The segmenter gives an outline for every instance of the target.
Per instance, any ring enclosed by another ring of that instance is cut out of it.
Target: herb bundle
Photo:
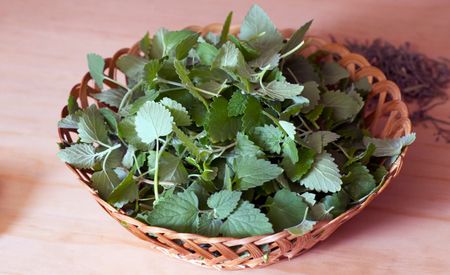
[[[446,142],[450,144],[450,120],[446,120],[438,118],[428,113],[436,107],[447,102],[448,98],[447,90],[450,85],[450,72],[449,61],[444,59],[440,60],[431,59],[423,54],[415,51],[411,49],[411,44],[407,42],[397,47],[381,39],[377,39],[371,42],[362,43],[355,41],[346,41],[346,46],[353,52],[361,54],[367,58],[371,64],[379,68],[386,74],[387,78],[395,82],[400,87],[403,97],[412,109],[411,118],[412,122],[416,124],[422,123],[426,126],[429,122],[435,130],[436,141],[442,139]]]
[[[102,104],[80,109],[73,97],[68,97],[68,115],[58,123],[58,127],[76,129],[79,139],[74,144],[61,144],[60,158],[72,166],[92,172],[91,185],[104,200],[125,213],[151,225],[210,236],[244,237],[272,233],[286,229],[298,236],[311,230],[317,221],[329,220],[362,201],[381,186],[390,164],[401,152],[403,147],[414,142],[414,134],[395,139],[376,139],[365,128],[361,113],[366,96],[371,89],[367,79],[353,82],[345,69],[335,62],[326,62],[322,52],[306,58],[295,54],[304,46],[303,38],[311,23],[307,23],[296,31],[286,42],[264,11],[255,4],[247,14],[237,37],[229,33],[231,14],[227,17],[221,35],[208,34],[204,37],[189,30],[173,31],[162,29],[151,38],[147,33],[139,44],[143,56],[125,55],[118,59],[116,65],[127,77],[127,83],[121,83],[104,75],[104,59],[96,54],[88,54],[89,71],[99,90],[95,97]],[[115,85],[109,89],[104,87],[104,80]]]

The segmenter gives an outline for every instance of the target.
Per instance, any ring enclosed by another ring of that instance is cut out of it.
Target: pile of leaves
[[[285,41],[264,11],[255,4],[247,14],[237,37],[229,33],[231,13],[227,18],[220,36],[210,33],[203,37],[189,30],[171,31],[161,29],[151,38],[147,33],[140,42],[141,56],[125,55],[118,59],[116,65],[127,77],[127,83],[121,83],[104,75],[104,59],[96,54],[88,54],[89,71],[99,90],[94,96],[100,103],[81,110],[72,96],[67,105],[69,114],[58,123],[58,127],[77,130],[79,140],[72,144],[60,144],[59,157],[72,166],[92,173],[92,186],[104,200],[125,213],[151,225],[210,236],[244,237],[272,233],[286,229],[298,236],[311,230],[318,221],[332,219],[366,198],[380,187],[389,167],[405,146],[414,142],[414,134],[395,139],[382,140],[372,137],[365,128],[361,113],[365,99],[371,88],[367,79],[352,82],[347,71],[335,62],[325,62],[327,53],[319,52],[306,58],[295,53],[304,47],[303,38],[311,23],[307,23],[295,32],[289,40]]]

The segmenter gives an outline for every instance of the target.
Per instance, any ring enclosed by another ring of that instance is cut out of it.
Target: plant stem
[[[144,82],[145,81],[141,80],[131,89],[126,88],[129,90],[127,92],[122,99],[119,106],[119,111],[124,107],[125,103],[128,103],[129,101],[129,99],[135,91],[141,87],[144,83]]]
[[[129,91],[129,88],[125,85],[113,79],[108,77],[109,76],[104,76],[104,79],[109,81],[110,82],[115,84],[123,88],[128,91]]]
[[[348,154],[343,148],[343,147],[338,144],[334,142],[331,143],[336,146],[336,147],[340,149],[341,152],[345,155],[347,159],[351,159],[351,158]]]
[[[160,159],[159,152],[159,139],[156,139],[156,151],[155,162],[154,166],[155,166],[154,178],[154,182],[153,186],[154,188],[155,202],[158,201],[159,197],[158,189],[159,183],[159,178],[158,180],[159,172],[159,157]]]

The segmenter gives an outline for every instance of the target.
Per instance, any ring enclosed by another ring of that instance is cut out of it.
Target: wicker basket
[[[132,233],[163,253],[206,267],[212,267],[219,269],[232,270],[261,267],[298,256],[329,236],[341,225],[361,211],[386,188],[391,181],[399,172],[406,152],[406,148],[392,166],[386,178],[382,187],[372,194],[362,203],[353,207],[331,221],[317,223],[312,231],[300,237],[296,237],[285,231],[269,235],[256,236],[244,238],[216,237],[212,238],[190,233],[180,233],[164,228],[150,226],[130,217],[116,209],[100,198],[96,192],[90,188],[90,178],[93,171],[80,169],[69,166],[78,176],[104,210]],[[411,126],[406,105],[402,102],[400,90],[396,84],[386,79],[385,75],[378,69],[372,66],[363,56],[349,52],[349,50],[339,44],[329,43],[319,37],[306,37],[306,48],[299,54],[308,55],[318,50],[324,50],[330,53],[330,58],[335,60],[347,69],[354,81],[367,76],[373,88],[364,109],[364,116],[366,124],[375,136],[382,138],[389,138],[398,137],[411,132]],[[94,102],[100,106],[104,106],[91,96],[100,91],[91,80],[91,76],[88,72],[83,78],[81,82],[73,87],[70,94],[75,97],[83,108]],[[105,59],[105,73],[111,78],[124,77],[115,65],[117,59],[124,54],[131,54],[140,55],[139,48],[137,44],[130,48],[121,49],[111,58]],[[77,135],[76,130],[64,129],[58,129],[60,140],[66,144],[71,144]],[[220,32],[222,24],[212,24],[203,28],[198,26],[191,26],[187,28],[205,34],[209,32]],[[290,37],[294,30],[288,29],[281,32],[286,37]],[[239,26],[232,26],[231,33],[235,34],[239,32]],[[67,106],[62,111],[62,117],[67,116]],[[106,85],[114,88],[115,84],[105,81]]]

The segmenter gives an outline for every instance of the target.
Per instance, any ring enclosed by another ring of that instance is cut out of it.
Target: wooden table
[[[56,158],[57,146],[56,121],[70,89],[81,77],[87,69],[85,55],[90,51],[109,57],[118,48],[131,45],[147,31],[154,32],[159,27],[180,28],[190,24],[204,24],[223,20],[230,9],[235,11],[235,22],[239,22],[253,1],[149,1],[55,1],[12,1],[0,0],[0,273],[13,274],[199,274],[206,271],[190,264],[168,257],[151,250],[103,212],[64,164]],[[342,227],[328,240],[301,257],[260,270],[250,271],[245,274],[322,274],[326,272],[336,274],[403,274],[445,273],[450,271],[450,145],[435,142],[431,131],[417,126],[418,139],[409,151],[403,171],[388,190],[365,211]],[[431,56],[449,56],[450,1],[361,1],[357,0],[337,1],[291,1],[259,1],[279,27],[298,27],[308,19],[315,18],[311,33],[324,34],[332,33],[339,38],[350,37],[361,39],[382,37],[395,43],[411,40],[416,48]],[[448,117],[450,103],[435,112],[442,117]]]

